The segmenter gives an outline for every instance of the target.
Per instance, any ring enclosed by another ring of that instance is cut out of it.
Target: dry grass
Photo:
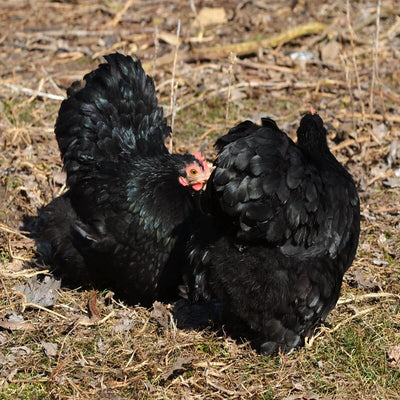
[[[216,1],[82,1],[17,0],[12,2],[1,1],[0,32],[0,263],[0,399],[281,399],[398,399],[400,395],[400,305],[400,192],[399,74],[398,64],[400,37],[399,9],[395,1],[382,0],[377,34],[377,2],[347,2],[275,1],[266,2]],[[175,97],[174,148],[179,151],[202,148],[210,161],[213,157],[212,142],[239,120],[271,116],[293,136],[301,115],[312,105],[331,126],[331,146],[339,160],[347,166],[357,181],[362,202],[362,230],[359,250],[353,266],[346,275],[340,303],[329,317],[330,328],[324,327],[308,347],[292,353],[269,358],[258,355],[245,344],[240,344],[209,331],[195,332],[176,329],[172,321],[159,320],[141,307],[128,307],[114,300],[110,294],[60,289],[58,301],[51,309],[27,304],[27,300],[16,288],[38,273],[38,264],[33,241],[20,231],[23,215],[36,215],[37,209],[65,190],[64,179],[53,129],[57,111],[67,86],[97,65],[103,55],[116,50],[140,56],[156,82],[161,102],[168,112],[171,102],[171,86]],[[207,48],[274,37],[288,29],[313,21],[324,24],[326,29],[318,34],[303,36],[242,56],[233,64],[228,57],[211,54],[209,61],[195,54],[190,48]],[[216,25],[192,24],[204,6],[225,6],[226,18]],[[178,59],[173,69],[178,19],[181,23]],[[304,56],[313,55],[312,59],[301,61],[292,58],[295,53]]]

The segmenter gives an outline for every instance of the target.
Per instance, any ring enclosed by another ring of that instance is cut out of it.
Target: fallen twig
[[[93,321],[89,320],[79,319],[76,323],[77,325],[90,326],[99,325],[105,322],[110,318],[115,315],[115,311],[111,311],[111,312],[101,319],[99,320]]]
[[[176,100],[177,84],[175,84],[176,67],[177,63],[179,46],[180,43],[179,40],[181,25],[181,20],[178,20],[177,33],[176,32],[177,42],[175,48],[173,64],[171,84],[170,108],[171,116],[171,135],[170,137],[169,150],[171,154],[173,150],[173,133],[174,123],[176,112]]]
[[[62,315],[56,312],[38,304],[29,302],[23,303],[23,307],[22,312],[28,307],[36,308],[51,314],[65,320],[68,320],[69,318]],[[20,292],[16,292],[14,293],[18,293]]]
[[[35,327],[30,323],[25,321],[21,322],[19,322],[9,321],[4,319],[0,319],[0,328],[5,329],[11,331],[21,330],[30,331],[34,331]]]
[[[0,224],[0,230],[2,230],[8,233],[14,234],[18,236],[22,237],[26,239],[31,239],[27,236],[26,235],[30,233],[26,231],[18,231],[5,225],[1,223]]]
[[[345,140],[339,144],[331,148],[333,149],[330,150],[334,151],[338,151],[344,148],[348,147],[352,145],[370,141],[370,137],[364,136],[357,139],[349,139]]]
[[[400,299],[400,295],[392,293],[383,292],[381,293],[368,293],[363,295],[353,296],[351,298],[347,298],[339,299],[337,303],[338,304],[346,304],[358,301],[368,300],[370,299],[389,298]]]
[[[2,276],[6,278],[21,278],[21,277],[29,279],[30,278],[37,275],[51,275],[49,270],[47,269],[35,270],[37,269],[23,269],[25,270],[14,272],[9,272],[4,270],[0,271],[0,276]],[[33,263],[41,268],[43,268],[44,267],[36,263],[31,260],[28,261],[32,263]]]
[[[57,100],[61,101],[65,99],[65,97],[63,96],[57,95],[55,94],[38,91],[28,88],[22,87],[20,86],[7,83],[1,83],[1,85],[6,87],[16,92],[21,93],[28,94],[26,95],[32,96],[46,98],[53,100]]]
[[[192,57],[196,60],[204,59],[223,58],[229,56],[230,53],[234,53],[238,56],[248,55],[257,52],[259,48],[274,47],[282,45],[302,36],[321,33],[326,29],[326,25],[318,22],[310,22],[293,28],[274,36],[254,41],[243,42],[206,48],[194,49],[192,51]]]
[[[259,40],[225,45],[206,48],[192,49],[192,51],[181,55],[180,57],[181,61],[186,61],[208,59],[219,59],[228,57],[231,52],[236,54],[237,56],[241,56],[256,53],[259,48],[272,47],[276,47],[282,45],[302,36],[320,33],[326,29],[326,25],[315,22],[301,25],[278,35],[272,37]],[[158,67],[167,64],[172,63],[174,59],[174,52],[165,55],[152,62],[143,63],[143,67],[147,72],[152,68],[153,64]]]
[[[335,327],[331,328],[321,327],[321,330],[325,330],[330,333],[336,332],[343,325],[351,321],[356,318],[358,318],[373,311],[382,305],[378,304],[374,306],[363,310],[359,312],[358,312],[350,317],[343,320],[338,323]]]
[[[226,113],[225,118],[226,122],[228,121],[229,111],[229,106],[231,94],[231,87],[233,79],[233,67],[236,62],[236,54],[232,53],[230,53],[229,60],[230,60],[229,73],[229,81],[227,97],[226,108]]]
[[[370,114],[365,114],[365,118],[368,119],[383,121],[388,120],[386,121],[400,123],[400,117],[396,116],[384,116],[380,114],[374,114],[368,113]],[[353,113],[343,112],[343,111],[338,113],[337,117],[340,119],[341,118],[350,118],[354,116],[354,118],[362,118],[362,113],[356,113],[358,112]]]
[[[123,16],[132,4],[133,4],[134,0],[127,0],[124,6],[114,17],[111,21],[107,22],[104,26],[105,28],[110,27],[114,27],[118,25]]]
[[[351,55],[352,62],[353,64],[353,68],[356,80],[358,92],[360,97],[360,103],[361,107],[362,119],[363,125],[365,121],[365,110],[364,101],[362,93],[359,73],[356,59],[355,50],[355,34],[352,26],[350,14],[350,1],[348,0],[346,2],[346,12],[348,28],[350,33]]]
[[[390,213],[399,212],[400,210],[400,206],[394,206],[392,207],[384,207],[379,209],[371,210],[375,213]]]
[[[376,15],[376,30],[375,43],[373,51],[373,57],[372,74],[371,81],[370,104],[370,109],[371,113],[373,113],[374,107],[374,93],[375,83],[378,78],[378,62],[379,40],[380,21],[381,5],[381,0],[378,0]]]

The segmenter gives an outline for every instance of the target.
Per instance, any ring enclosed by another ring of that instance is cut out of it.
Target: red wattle
[[[199,191],[202,189],[203,185],[203,183],[199,182],[197,183],[196,183],[191,186],[194,189],[192,190]]]

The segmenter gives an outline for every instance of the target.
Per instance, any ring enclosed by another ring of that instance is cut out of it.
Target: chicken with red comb
[[[330,152],[322,119],[313,111],[302,118],[295,143],[269,118],[263,118],[261,126],[248,121],[240,123],[217,141],[216,146],[219,152],[201,204],[206,216],[196,221],[188,248],[190,263],[186,273],[186,303],[180,302],[174,311],[179,326],[205,326],[211,319],[216,326],[224,325],[224,331],[236,337],[247,338],[264,354],[290,350],[304,344],[307,337],[323,322],[338,300],[343,277],[355,257],[360,231],[360,204],[355,184],[351,176]]]
[[[164,142],[170,131],[157,100],[153,81],[144,71],[139,60],[116,53],[105,57],[106,62],[85,76],[85,86],[73,85],[68,92],[69,97],[62,102],[55,128],[55,132],[67,176],[68,191],[41,210],[39,217],[40,236],[39,246],[47,255],[52,269],[63,278],[64,282],[76,286],[92,284],[113,289],[118,296],[133,304],[139,303],[149,307],[155,299],[170,301],[177,296],[187,237],[187,221],[196,208],[196,199],[211,173],[201,154],[169,154]]]

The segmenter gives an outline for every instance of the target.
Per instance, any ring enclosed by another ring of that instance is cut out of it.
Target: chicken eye
[[[199,172],[195,169],[191,169],[190,172],[191,175],[195,175]]]

